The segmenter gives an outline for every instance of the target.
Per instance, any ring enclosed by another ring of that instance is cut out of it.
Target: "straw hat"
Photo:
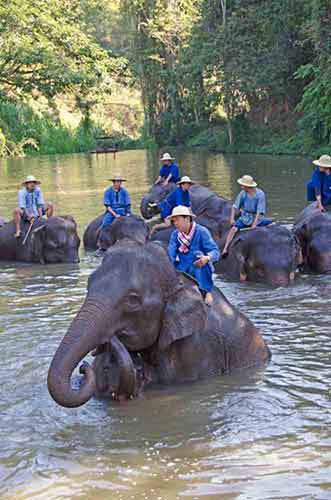
[[[187,176],[183,176],[180,180],[180,181],[177,182],[177,185],[179,185],[183,183],[185,183],[194,184],[195,182],[190,179],[191,178]]]
[[[162,157],[160,159],[161,161],[165,161],[169,160],[170,161],[174,159],[169,153],[164,153]]]
[[[40,184],[42,183],[38,180],[32,175],[28,175],[24,181],[23,180],[22,185],[24,185],[31,182],[38,184]]]
[[[249,187],[253,188],[257,186],[257,184],[254,180],[252,176],[248,175],[244,175],[236,181],[242,186]]]
[[[119,175],[115,175],[111,178],[109,180],[113,182],[117,181],[121,182],[126,181],[126,179],[122,177],[122,176],[118,174]]]
[[[320,166],[326,168],[331,168],[331,157],[328,155],[322,155],[318,160],[314,160],[313,163],[314,164],[318,166]]]
[[[189,217],[194,218],[196,217],[191,211],[189,207],[181,205],[177,205],[172,211],[171,215],[166,218],[169,220],[173,220],[171,219],[177,216],[191,216]]]

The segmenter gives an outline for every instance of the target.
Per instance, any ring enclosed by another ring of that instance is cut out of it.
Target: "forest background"
[[[0,0],[0,156],[80,152],[95,148],[99,136],[108,136],[110,144],[116,144],[120,147],[205,146],[216,151],[235,152],[314,154],[330,152],[331,130],[331,4],[329,0]]]

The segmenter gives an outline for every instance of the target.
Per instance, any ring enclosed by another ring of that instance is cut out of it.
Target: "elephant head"
[[[109,249],[98,269],[89,278],[87,296],[83,305],[71,324],[52,361],[48,376],[48,388],[55,401],[66,407],[76,407],[82,405],[98,392],[95,369],[85,363],[83,370],[86,378],[79,390],[74,390],[71,385],[72,372],[89,352],[103,345],[110,344],[115,337],[129,354],[140,354],[153,349],[165,351],[176,341],[191,335],[196,328],[203,330],[206,319],[206,311],[200,294],[196,287],[189,289],[183,285],[170,262],[166,253],[158,244],[150,242],[144,245],[124,239]],[[125,378],[126,365],[128,371],[133,372],[123,349],[118,354],[118,358],[123,360],[121,374],[122,380],[128,380],[122,383],[122,391],[129,392],[132,388],[124,387],[126,383],[132,386],[133,376],[128,372]],[[108,379],[107,384],[112,385]]]
[[[330,273],[331,271],[331,212],[322,213],[317,209],[315,209],[293,227],[294,234],[300,243],[302,250],[302,255],[304,267],[311,271],[321,274]]]
[[[246,280],[265,283],[275,286],[287,286],[294,280],[296,267],[300,264],[300,247],[297,241],[292,234],[287,228],[279,226],[272,226],[268,228],[259,228],[240,233],[234,241],[232,245],[231,252],[236,262],[236,267],[239,271],[241,281]]]
[[[157,206],[153,208],[149,206],[150,203],[154,203],[156,204],[163,200],[166,196],[172,192],[178,186],[172,182],[164,186],[161,184],[157,184],[153,185],[151,189],[147,195],[142,199],[140,208],[142,216],[146,219],[150,219],[160,211]]]
[[[78,252],[80,241],[77,232],[77,224],[71,216],[53,216],[43,221],[34,229],[32,229],[29,245],[32,256],[31,260],[43,263],[59,263],[63,262],[70,263],[75,263],[79,262],[79,257]]]
[[[126,238],[141,243],[146,243],[149,233],[148,227],[141,217],[134,215],[129,215],[131,216],[120,217],[114,220],[113,223],[100,231],[99,242],[101,248],[106,249],[113,245],[117,242]]]

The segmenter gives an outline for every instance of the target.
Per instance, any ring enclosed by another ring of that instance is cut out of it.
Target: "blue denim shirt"
[[[196,223],[196,229],[188,252],[184,253],[179,251],[180,244],[178,238],[178,229],[172,232],[168,248],[168,254],[171,261],[177,270],[187,272],[193,263],[193,262],[197,260],[201,254],[210,256],[210,265],[212,269],[212,262],[218,261],[220,257],[220,253],[217,245],[208,229]]]
[[[111,187],[105,191],[104,196],[104,204],[107,208],[110,207],[116,212],[119,209],[124,212],[123,216],[131,212],[131,202],[130,197],[126,189],[122,187],[117,192]]]
[[[266,211],[266,201],[265,194],[262,190],[257,188],[254,196],[250,196],[246,191],[242,190],[238,195],[233,206],[236,210],[242,210],[241,218],[246,225],[252,225],[257,214],[265,215]]]
[[[169,182],[173,182],[175,183],[179,181],[180,180],[179,169],[178,165],[176,163],[172,162],[169,166],[167,164],[163,164],[160,169],[159,175],[164,178],[168,178],[169,174],[172,174],[172,177],[171,177]]]
[[[37,185],[34,190],[30,191],[24,186],[18,193],[18,202],[19,208],[23,209],[30,215],[38,216],[38,208],[44,208],[45,204],[42,192],[40,188]]]
[[[190,207],[191,205],[189,191],[186,191],[179,187],[169,194],[164,200],[159,203],[159,206],[161,210],[161,214],[162,218],[165,218],[171,214],[173,209],[174,208],[179,205]]]

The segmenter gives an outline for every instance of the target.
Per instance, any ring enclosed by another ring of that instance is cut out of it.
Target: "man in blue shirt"
[[[271,224],[272,220],[264,217],[266,210],[266,201],[265,194],[262,190],[257,188],[257,184],[250,175],[245,175],[236,181],[243,188],[238,195],[231,210],[230,220],[231,228],[228,234],[222,254],[222,258],[226,258],[228,255],[228,248],[238,230],[249,228],[255,228],[259,226],[265,226]],[[241,215],[235,222],[235,215],[236,211],[240,211]]]
[[[126,189],[122,187],[122,183],[126,180],[119,176],[115,176],[111,179],[113,185],[106,190],[104,194],[104,204],[106,208],[106,212],[102,224],[102,228],[109,226],[113,222],[114,218],[117,218],[121,216],[131,215],[131,202],[130,197]]]
[[[168,227],[170,225],[170,221],[168,218],[174,208],[179,205],[189,207],[191,206],[191,203],[189,191],[190,187],[195,183],[187,176],[183,176],[179,182],[177,182],[178,187],[168,195],[165,199],[158,203],[152,203],[148,204],[152,207],[158,206],[161,212],[161,216],[164,221],[163,223],[154,225],[151,230],[151,234],[160,229]]]
[[[331,166],[331,157],[327,155],[323,155],[317,160],[313,161],[313,164],[317,166],[313,174],[311,179],[307,185],[307,201],[314,201],[316,200],[318,208],[322,211],[324,211],[324,206],[331,205],[331,193],[329,187],[330,181],[329,177]]]
[[[212,306],[213,300],[212,294],[213,282],[212,276],[213,270],[212,263],[218,260],[220,256],[219,250],[208,229],[194,222],[195,217],[192,213],[189,207],[181,206],[176,206],[169,217],[176,229],[171,236],[168,248],[168,254],[171,261],[177,270],[188,274],[197,281],[200,290],[204,296],[205,302],[208,306]]]
[[[169,153],[164,153],[160,160],[163,162],[159,172],[159,175],[154,184],[162,183],[164,186],[171,182],[177,183],[180,178],[179,169],[177,164],[173,162],[174,158],[173,159]]]
[[[46,215],[48,217],[52,216],[54,211],[53,205],[49,202],[46,207],[42,192],[39,186],[41,182],[31,175],[28,175],[24,182],[22,183],[23,187],[18,194],[18,206],[14,211],[14,219],[16,230],[15,237],[19,238],[21,234],[20,224],[22,219],[31,223],[32,225],[36,218]]]

